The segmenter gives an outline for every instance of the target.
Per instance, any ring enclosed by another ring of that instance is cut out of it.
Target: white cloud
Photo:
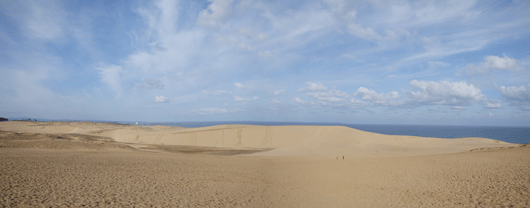
[[[161,0],[154,3],[156,10],[150,10],[146,8],[140,8],[136,11],[145,19],[148,26],[148,35],[152,35],[152,32],[156,31],[158,37],[165,37],[170,36],[175,33],[176,27],[175,23],[178,19],[179,15],[177,1],[167,0]],[[158,49],[167,48],[163,46],[163,45],[154,44],[156,50],[156,45],[159,45]]]
[[[365,62],[361,60],[352,55],[348,54],[343,54],[342,56],[346,58],[355,60],[359,62]]]
[[[323,86],[320,82],[316,83],[306,82],[307,87],[299,89],[301,90],[299,91],[323,91],[327,90],[327,88]]]
[[[507,87],[503,86],[500,87],[500,93],[508,100],[513,101],[517,101],[530,102],[530,83],[528,84],[529,85],[516,87],[516,86]]]
[[[518,64],[518,61],[513,58],[512,58],[505,56],[501,58],[502,57],[494,56],[485,56],[484,61],[478,66],[476,66],[472,64],[467,65],[464,69],[460,70],[460,74],[465,73],[471,76],[473,75],[480,74],[486,74],[492,71],[502,70],[509,71],[520,71],[524,69],[521,65]]]
[[[348,97],[348,94],[339,90],[333,89],[326,92],[321,91],[315,92],[307,93],[307,97],[308,96],[318,99],[319,101],[326,102],[330,102],[335,103],[340,102],[346,100],[343,98]]]
[[[339,0],[337,1],[325,1],[331,7],[333,12],[336,17],[344,23],[349,33],[353,35],[366,40],[381,39],[381,36],[370,27],[364,27],[358,23],[354,21],[357,15],[357,13],[353,7],[352,7],[350,2],[346,1]]]
[[[501,103],[494,100],[489,100],[485,102],[483,107],[489,109],[495,109],[502,108],[502,107]]]
[[[444,81],[438,82],[428,81],[430,82],[413,80],[410,83],[411,86],[420,91],[407,91],[407,103],[412,105],[425,104],[455,105],[466,105],[470,104],[474,102],[478,102],[486,100],[486,96],[481,93],[480,89],[470,84],[469,85],[465,82],[450,82]]]
[[[285,91],[286,90],[275,90],[277,91],[273,91],[274,96],[275,95],[279,95]]]
[[[203,109],[198,109],[190,110],[193,112],[199,114],[216,114],[225,113],[229,112],[225,109],[215,108],[201,108]]]
[[[488,113],[489,116],[494,116],[494,114],[492,113]]]
[[[320,83],[316,83],[306,82],[307,87],[299,89],[302,91],[312,91],[314,92],[309,92],[305,95],[317,99],[321,106],[341,107],[346,105],[343,103],[349,96],[348,94],[342,91],[335,89],[327,90],[329,89],[325,87]],[[302,104],[306,102],[298,98],[295,98],[294,102]],[[311,105],[315,105],[313,101],[311,101]]]
[[[516,59],[505,56],[501,58],[497,56],[485,56],[485,62],[481,65],[485,68],[497,69],[506,70],[518,70],[522,68],[516,64]]]
[[[435,80],[452,80],[446,74],[433,68],[449,67],[448,63],[428,60],[449,60],[445,59],[421,59],[409,64],[399,62],[404,58],[424,55],[437,57],[460,52],[479,49],[492,43],[501,43],[508,37],[520,36],[525,33],[518,32],[527,22],[517,16],[509,16],[509,21],[484,21],[480,18],[466,18],[475,15],[487,18],[492,5],[474,1],[371,1],[359,4],[354,1],[341,1],[331,9],[322,4],[309,1],[298,4],[293,8],[291,3],[262,1],[249,4],[242,10],[242,1],[213,1],[198,3],[181,2],[169,0],[158,0],[138,11],[145,22],[125,26],[126,34],[115,34],[91,33],[102,16],[94,15],[91,8],[81,9],[87,12],[86,30],[77,29],[76,35],[88,32],[88,39],[93,38],[94,51],[120,47],[123,59],[111,60],[113,56],[100,51],[101,56],[110,63],[121,65],[100,67],[97,72],[104,88],[98,89],[126,93],[128,88],[164,89],[173,104],[176,95],[180,102],[190,105],[207,97],[208,101],[225,103],[234,93],[222,99],[212,95],[226,93],[212,87],[232,85],[225,80],[245,81],[248,89],[279,95],[287,94],[283,89],[291,90],[298,80],[315,80],[347,87],[346,96],[338,91],[330,91],[320,83],[310,83],[293,89],[307,90],[298,94],[295,102],[329,106],[375,104],[381,105],[418,104],[444,104],[450,106],[460,106],[479,101],[475,99],[425,90],[415,87],[410,94],[399,91],[399,80],[384,82],[385,75],[392,74],[403,80],[411,67],[416,67],[419,62],[430,69],[424,74],[416,73],[410,76],[422,77],[430,71]],[[75,15],[70,15],[74,20],[47,13],[62,12],[53,8],[45,10],[33,10],[25,16],[28,24],[13,25],[22,32],[3,27],[0,32],[1,46],[9,45],[9,37],[12,32],[14,42],[31,43],[31,47],[24,45],[4,49],[6,55],[19,50],[29,50],[25,57],[30,57],[41,50],[45,51],[54,45],[43,45],[44,41],[53,40],[67,41],[67,45],[78,48],[75,37],[65,37],[73,34],[72,29],[81,20]],[[513,59],[502,55],[484,57],[483,65],[479,63],[474,66],[500,70],[513,69]],[[37,86],[47,87],[51,82],[63,87],[86,88],[81,85],[95,80],[89,80],[74,84],[56,78],[53,72]],[[99,57],[84,60],[84,51],[62,57],[65,68],[71,68],[71,56],[90,66],[90,60],[104,60]],[[394,88],[382,93],[367,89],[359,91],[357,85],[354,89],[348,88],[360,83],[370,87],[369,83],[379,83],[382,89],[394,84]],[[270,105],[271,98],[278,98],[285,103],[292,102],[293,97],[281,96],[264,99],[261,94],[242,94],[239,104],[251,99],[243,96],[259,95],[263,105]],[[484,108],[494,109],[504,106],[499,103],[479,99]],[[122,24],[118,14],[105,17],[108,24]],[[513,103],[517,100],[513,90],[507,88],[504,96]],[[53,4],[60,1],[46,0],[27,5],[42,5],[37,8],[49,8],[44,4]],[[135,95],[123,96],[129,103],[142,102]],[[77,80],[80,73],[67,73],[66,80]],[[514,9],[509,3],[506,8],[494,9],[501,14]],[[448,27],[452,27],[449,33],[430,29]],[[122,43],[114,38],[128,36],[131,40]],[[145,94],[147,101],[159,94]],[[506,80],[525,80],[525,75]],[[6,60],[1,67],[9,67],[11,60]],[[461,60],[460,55],[454,55],[450,60]],[[359,97],[349,98],[357,89]],[[199,95],[200,89],[209,89],[201,92],[212,96]],[[244,84],[238,84],[231,88],[244,88]],[[361,58],[368,63],[353,63]],[[514,58],[522,55],[512,51]],[[12,93],[4,89],[0,94]],[[499,23],[506,29],[499,30]],[[275,58],[259,58],[271,55]],[[525,66],[515,60],[516,65]],[[144,77],[159,78],[150,80]],[[90,99],[93,103],[99,99]],[[377,76],[384,78],[378,81]]]
[[[163,96],[156,96],[155,98],[155,102],[160,103],[168,103],[169,101],[169,99]]]
[[[304,104],[307,102],[297,97],[296,96],[293,100],[295,103]]]
[[[209,0],[211,3],[208,7],[200,12],[197,18],[197,23],[202,25],[214,27],[217,27],[219,23],[226,19],[230,14],[232,9],[232,4],[235,0]]]
[[[243,98],[245,97],[234,96],[234,100],[237,101],[254,101],[259,99],[259,97],[258,96]]]
[[[517,106],[520,110],[529,111],[530,111],[530,82],[529,84],[520,86],[519,87],[515,86],[508,87],[502,86],[498,89],[503,97],[513,106]]]
[[[282,103],[282,102],[275,99],[274,99],[270,102],[273,103]]]
[[[238,88],[245,88],[245,86],[241,83],[234,83],[234,87],[235,86]]]
[[[96,70],[100,72],[99,73],[101,77],[101,82],[107,84],[109,87],[120,95],[122,91],[122,81],[123,71],[121,66],[113,65],[103,65],[101,66],[96,67]]]
[[[135,86],[137,88],[155,89],[162,89],[165,87],[159,79],[144,79],[144,82],[140,83],[136,83]]]
[[[375,104],[382,105],[396,105],[400,104],[398,100],[401,97],[397,91],[393,91],[385,94],[386,93],[378,93],[374,90],[372,90],[362,87],[360,87],[354,94],[354,95],[359,97],[363,100],[368,101]]]
[[[306,101],[296,97],[293,100],[294,103],[304,104],[308,104],[311,108],[326,107],[330,107],[336,109],[340,109],[344,110],[350,108],[357,108],[366,104],[358,100],[351,98],[349,94],[340,90],[334,89],[329,90],[320,83],[316,83],[306,82],[307,87],[299,89],[302,91],[314,91],[306,93],[306,96],[316,99],[316,101]]]
[[[203,48],[204,39],[207,34],[207,30],[196,28],[192,28],[184,30],[177,30],[180,21],[178,17],[183,15],[179,9],[182,9],[181,5],[177,5],[178,1],[166,0],[155,1],[153,6],[142,7],[138,8],[136,12],[142,17],[143,23],[148,26],[146,29],[134,30],[130,32],[131,40],[131,46],[140,50],[132,50],[128,57],[124,58],[121,65],[128,70],[124,72],[131,77],[147,77],[154,74],[160,77],[178,79],[180,85],[191,85],[197,83],[198,75],[204,73],[204,69],[198,69],[196,65],[190,60],[200,60],[207,57],[212,63],[216,63],[218,68],[224,66],[209,55],[216,52],[216,47],[209,47]],[[170,89],[174,87],[176,82],[165,82],[165,87]],[[151,46],[146,48],[145,45]]]
[[[355,108],[356,107],[365,106],[365,103],[361,101],[357,100],[353,98],[352,97],[349,101],[348,105],[351,107]]]

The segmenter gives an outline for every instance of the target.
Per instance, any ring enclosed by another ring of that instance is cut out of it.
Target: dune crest
[[[335,158],[336,156],[357,157],[395,155],[426,155],[465,152],[473,149],[486,148],[511,147],[517,145],[495,140],[483,138],[471,138],[449,139],[431,138],[411,136],[399,136],[378,134],[341,126],[265,126],[243,125],[222,125],[198,128],[189,128],[165,126],[140,126],[84,122],[1,122],[0,130],[34,133],[62,133],[90,135],[112,138],[117,142],[136,144],[177,145],[230,148],[241,149],[271,149],[273,150],[252,154],[256,156],[293,156],[297,155],[330,158]]]

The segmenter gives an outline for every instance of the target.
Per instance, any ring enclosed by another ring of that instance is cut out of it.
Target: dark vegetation
[[[16,119],[11,121],[39,121],[35,119],[33,119],[27,118],[29,119]]]

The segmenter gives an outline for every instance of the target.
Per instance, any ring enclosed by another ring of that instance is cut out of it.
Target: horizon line
[[[244,122],[255,123],[259,122],[268,123],[285,123],[318,124],[328,124],[351,125],[377,125],[410,126],[458,126],[481,127],[513,127],[530,128],[530,126],[516,126],[500,125],[496,126],[492,125],[476,125],[468,124],[464,125],[454,124],[453,125],[447,124],[396,124],[366,123],[354,123],[332,122],[323,121],[321,122],[295,121],[255,121],[250,120],[228,121],[155,121],[152,122],[148,121],[121,121],[105,120],[89,119],[85,120],[77,119],[48,119],[25,117],[2,117],[8,119],[8,121],[26,121],[49,122],[90,122],[109,123],[132,124],[137,122],[143,125],[148,124],[154,124],[171,123],[175,124],[182,123],[188,123],[186,124],[195,123],[199,124],[208,123],[225,123]]]

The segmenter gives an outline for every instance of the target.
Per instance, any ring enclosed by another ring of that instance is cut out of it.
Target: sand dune
[[[257,153],[256,156],[290,156],[299,155],[326,158],[332,158],[337,156],[358,157],[394,155],[426,155],[451,153],[468,151],[473,149],[499,147],[517,146],[517,145],[484,138],[471,138],[449,139],[430,138],[410,136],[398,136],[377,134],[341,126],[263,126],[241,125],[223,125],[198,128],[188,128],[164,126],[140,126],[82,122],[2,122],[0,126],[0,130],[36,133],[63,133],[88,135],[112,138],[117,142],[133,144],[181,145],[188,146],[214,147],[240,149],[266,149],[271,151]]]
[[[530,207],[530,146],[510,144],[482,138],[443,139],[374,134],[344,127],[277,126],[273,127],[238,125],[215,126],[195,129],[162,126],[144,127],[84,122],[59,122],[49,123],[27,122],[0,122],[0,207],[231,207]],[[339,156],[345,155],[346,159],[335,160]]]

